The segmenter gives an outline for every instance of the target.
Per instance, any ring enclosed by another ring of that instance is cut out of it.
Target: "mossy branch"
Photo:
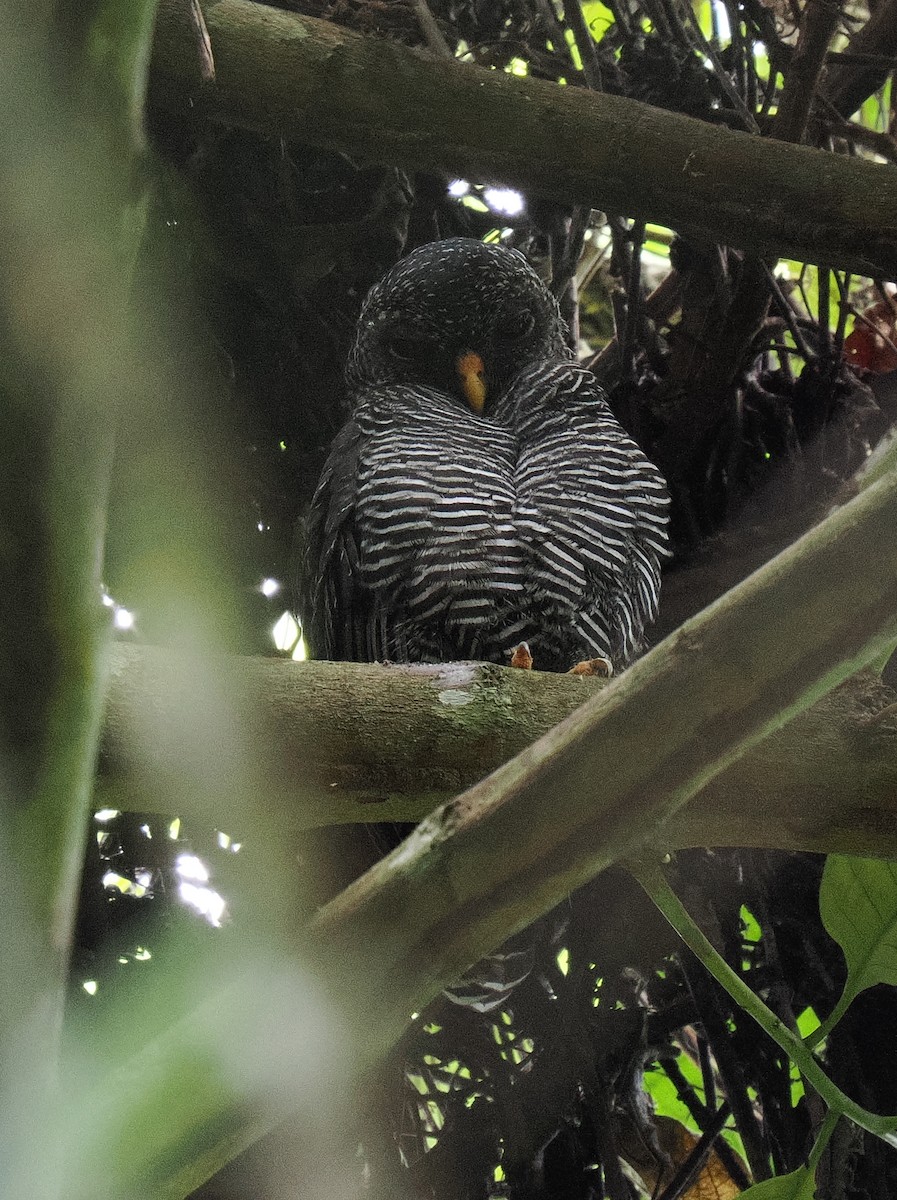
[[[607,686],[603,680],[513,670],[488,664],[466,663],[411,667],[345,663],[301,663],[261,658],[228,659],[229,688],[251,720],[250,735],[264,772],[259,792],[273,828],[287,837],[314,827],[352,823],[417,821],[521,752]],[[669,850],[702,845],[727,845],[885,856],[897,852],[897,695],[872,672],[863,672],[754,746],[697,792],[663,832]],[[216,791],[213,809],[198,773],[208,769],[179,735],[191,700],[190,687],[173,653],[151,647],[119,645],[114,649],[96,805],[133,811],[165,811],[197,823],[212,821],[239,837],[249,836],[256,811],[248,812],[238,792]]]

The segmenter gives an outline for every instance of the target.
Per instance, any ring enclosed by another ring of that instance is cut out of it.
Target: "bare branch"
[[[200,83],[193,40],[175,0],[163,0],[159,14],[152,100],[194,122],[197,114],[381,161],[501,181],[545,197],[597,207],[677,228],[703,228],[714,240],[756,251],[845,268],[867,275],[897,277],[897,180],[884,166],[738,133],[626,99],[450,62],[389,42],[367,38],[332,24],[241,0],[220,0],[205,13],[216,64],[216,83]]]
[[[854,113],[864,100],[881,86],[893,68],[890,58],[897,54],[897,0],[884,0],[872,10],[870,18],[852,37],[847,47],[850,59],[843,58],[829,66],[824,83],[825,94],[845,119]]]

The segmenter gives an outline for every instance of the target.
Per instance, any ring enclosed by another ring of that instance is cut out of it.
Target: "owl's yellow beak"
[[[456,358],[456,371],[461,382],[464,395],[472,411],[479,415],[483,412],[487,391],[485,380],[485,366],[480,355],[472,351],[465,351]]]

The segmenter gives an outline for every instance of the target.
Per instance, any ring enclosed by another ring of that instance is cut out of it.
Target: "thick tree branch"
[[[508,761],[606,686],[605,681],[466,663],[427,667],[288,662],[271,659],[237,659],[234,680],[257,723],[253,736],[268,766],[264,787],[273,819],[285,835],[317,826],[374,821],[416,821]],[[897,855],[897,715],[890,712],[897,695],[867,671],[820,699],[814,706],[752,748],[698,792],[663,833],[670,850],[699,845],[725,845],[864,854]],[[159,808],[195,821],[209,819],[187,765],[174,762],[182,713],[179,693],[186,687],[169,652],[120,645],[115,651],[97,803],[137,812]],[[214,820],[238,836],[245,836],[247,814],[224,795]],[[153,714],[153,737],[140,736],[148,712]],[[164,796],[154,787],[164,779]]]
[[[367,159],[499,180],[545,197],[599,207],[679,228],[701,228],[715,240],[754,251],[842,267],[867,275],[897,277],[897,176],[880,165],[738,133],[630,100],[458,64],[316,20],[241,0],[221,0],[207,6],[206,17],[216,68],[215,83],[201,83],[193,41],[178,4],[163,0],[159,12],[152,101],[194,121],[198,115],[355,154]]]

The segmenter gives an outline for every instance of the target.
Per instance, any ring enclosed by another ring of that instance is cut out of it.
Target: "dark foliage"
[[[399,171],[235,130],[188,127],[151,113],[153,140],[167,173],[149,258],[166,257],[204,317],[209,359],[246,458],[246,585],[263,575],[288,578],[294,536],[332,438],[345,416],[341,368],[364,291],[404,252],[440,236],[482,236],[500,224],[549,278],[574,331],[589,334],[613,322],[614,340],[592,356],[620,420],[663,469],[673,489],[678,571],[712,554],[723,560],[733,539],[746,536],[774,552],[819,516],[896,415],[890,390],[843,361],[848,282],[821,271],[815,297],[774,278],[768,264],[684,232],[673,244],[671,274],[653,289],[642,266],[646,228],[608,215],[612,249],[601,279],[574,281],[590,214],[529,199],[521,215],[505,219],[466,206],[447,194],[447,179]],[[359,1194],[373,1198],[626,1200],[634,1194],[619,1161],[655,1165],[657,1200],[681,1197],[712,1146],[733,1179],[744,1185],[747,1166],[719,1135],[724,1125],[738,1130],[749,1168],[757,1179],[801,1165],[820,1115],[812,1097],[795,1094],[787,1062],[685,952],[628,876],[611,870],[583,889],[540,927],[539,967],[516,991],[508,1009],[484,1017],[442,1002],[419,1016],[370,1088],[360,1133]],[[539,77],[616,92],[710,121],[768,131],[776,85],[758,77],[751,45],[759,39],[780,68],[791,59],[794,29],[758,0],[726,4],[733,35],[709,47],[686,6],[667,0],[609,4],[615,20],[595,43],[578,8],[562,18],[547,0],[434,0],[429,11],[451,52],[463,41],[471,61],[500,69],[521,57]],[[711,851],[682,854],[674,867],[682,898],[729,962],[790,1026],[809,1007],[823,1018],[838,996],[845,965],[817,915],[820,862],[811,856]],[[839,1085],[873,1110],[894,1112],[894,991],[879,987],[862,996],[828,1042],[827,1064]],[[109,865],[90,850],[83,895],[79,973],[145,936],[143,902],[103,897],[100,879]],[[897,1159],[883,1144],[861,1135],[834,1138],[823,1197],[850,1200],[897,1195]],[[436,50],[417,4],[370,0],[285,0],[279,5]],[[671,1162],[644,1090],[645,1071],[666,1075],[704,1139],[679,1169]],[[257,1196],[252,1155],[199,1193],[205,1200]],[[114,830],[128,874],[145,864],[138,819],[127,818]],[[667,629],[710,598],[705,594],[676,601]],[[168,842],[155,874],[157,893],[171,873],[172,848]],[[842,319],[831,333],[827,293],[840,295]],[[810,129],[822,144],[828,112],[818,105]],[[717,592],[738,579],[722,562]]]

